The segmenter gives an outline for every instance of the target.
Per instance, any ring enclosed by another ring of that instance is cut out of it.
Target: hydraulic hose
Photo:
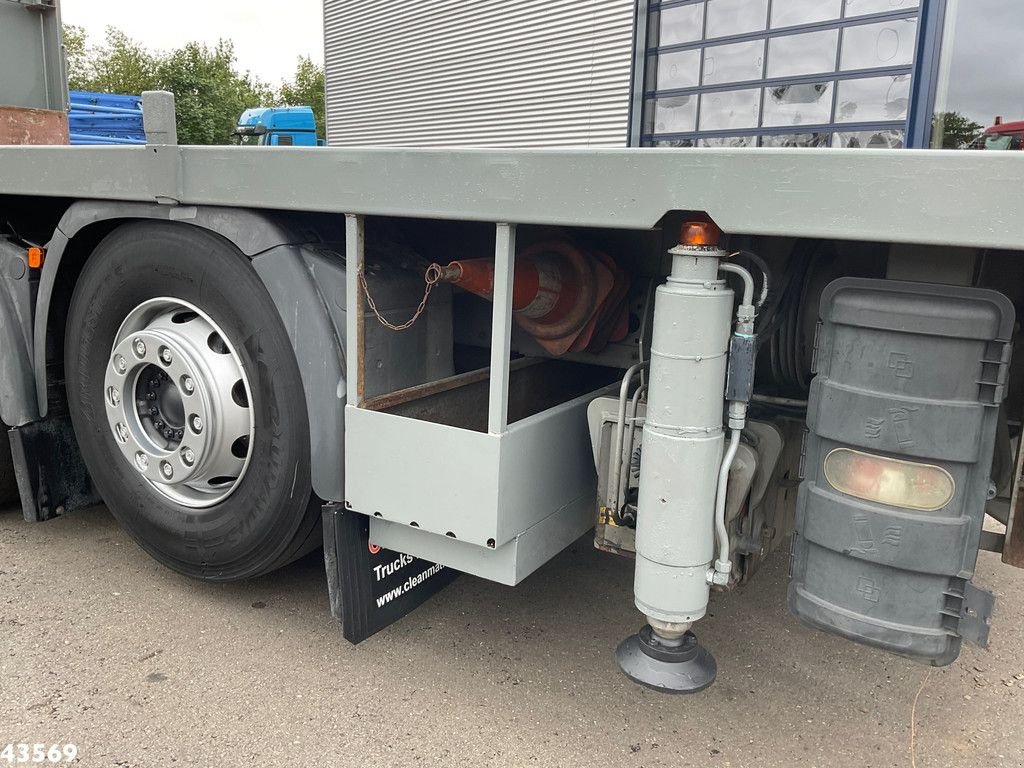
[[[725,521],[726,495],[729,476],[732,464],[739,447],[742,429],[731,429],[729,441],[719,473],[715,507],[715,529],[718,542],[718,558],[715,564],[715,575],[722,574],[727,582],[728,576],[731,572],[732,564],[730,560],[730,541]],[[720,583],[716,579],[714,583]]]
[[[719,270],[739,275],[742,279],[744,287],[742,302],[743,305],[753,305],[754,283],[751,273],[746,269],[738,265],[727,262],[723,262],[719,264]]]

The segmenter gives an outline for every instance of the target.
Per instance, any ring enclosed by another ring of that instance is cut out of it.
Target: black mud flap
[[[43,420],[12,429],[7,433],[10,440],[12,462],[25,521],[41,522],[100,503],[100,499],[82,459],[70,420],[67,416],[51,416]]]
[[[369,541],[369,521],[366,516],[346,510],[342,505],[333,503],[323,506],[324,551],[332,615],[342,626],[344,639],[357,644],[406,615],[450,583],[460,572],[435,563],[371,545]]]

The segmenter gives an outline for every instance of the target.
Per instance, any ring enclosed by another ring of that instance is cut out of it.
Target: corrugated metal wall
[[[397,0],[380,4],[354,0],[324,0],[328,143],[332,145],[470,146],[532,147],[623,146],[627,143],[634,0]]]

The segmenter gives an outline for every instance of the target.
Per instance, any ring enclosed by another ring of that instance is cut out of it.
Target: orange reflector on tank
[[[937,511],[952,500],[955,490],[955,483],[951,475],[942,467],[874,455],[845,448],[836,448],[827,455],[824,462],[824,473],[829,484],[838,491],[868,501],[919,511]]]
[[[719,245],[723,234],[719,227],[713,222],[709,220],[691,220],[683,223],[681,227],[679,244],[686,246],[708,246],[713,247]]]
[[[30,268],[41,268],[43,264],[45,256],[45,252],[43,248],[34,246],[27,249],[27,263]]]

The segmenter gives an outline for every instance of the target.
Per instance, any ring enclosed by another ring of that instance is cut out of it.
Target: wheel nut
[[[128,436],[128,430],[125,424],[121,423],[118,423],[115,428],[116,435],[120,442],[124,443],[127,442]]]
[[[125,358],[119,354],[114,356],[113,362],[114,368],[117,373],[124,374],[127,369],[127,364]]]
[[[162,461],[160,467],[161,473],[164,478],[169,479],[173,478],[173,470],[171,465],[167,461]]]
[[[135,339],[133,343],[133,348],[136,355],[141,358],[145,356],[146,352],[146,346],[142,339]]]
[[[136,453],[135,457],[135,461],[136,465],[139,470],[144,472],[148,469],[149,459],[145,453],[140,451]]]
[[[196,434],[201,433],[203,426],[203,421],[199,415],[192,415],[190,419],[190,425],[192,429]]]
[[[165,364],[169,365],[172,361],[172,354],[169,348],[163,347],[159,353],[161,361]]]
[[[190,448],[187,447],[181,450],[181,457],[182,461],[185,465],[190,467],[194,464],[195,460],[195,455],[194,451]]]
[[[195,388],[194,380],[189,376],[183,376],[181,383],[182,388],[187,394],[191,394],[194,392]]]
[[[115,407],[119,405],[120,401],[120,395],[119,390],[115,387],[112,386],[108,388],[108,400],[111,405]]]

